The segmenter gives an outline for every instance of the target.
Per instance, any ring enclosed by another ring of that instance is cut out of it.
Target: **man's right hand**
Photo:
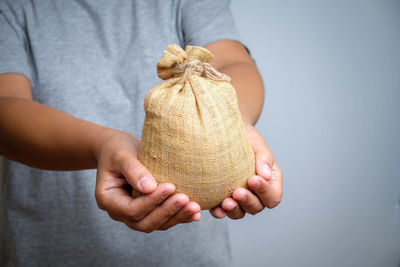
[[[0,74],[0,154],[10,159],[36,168],[50,170],[76,170],[98,168],[96,191],[95,195],[99,207],[107,212],[113,219],[123,222],[133,229],[145,232],[151,232],[155,230],[165,230],[177,224],[200,220],[200,206],[194,202],[189,202],[188,196],[181,194],[173,194],[176,188],[171,184],[156,184],[153,177],[137,158],[140,141],[127,133],[107,128],[72,116],[60,111],[33,101],[29,79],[20,74]],[[128,183],[143,195],[137,198],[132,198],[124,187]]]
[[[124,223],[132,229],[144,232],[149,233],[155,230],[166,230],[180,223],[186,223],[200,220],[201,217],[199,204],[195,202],[190,202],[188,197],[183,194],[174,194],[175,188],[174,184],[166,183],[157,185],[154,179],[148,170],[142,165],[138,159],[138,152],[140,141],[127,133],[112,130],[103,133],[99,141],[98,149],[95,154],[98,164],[97,179],[95,195],[99,208],[108,212],[109,216],[113,219]],[[131,197],[124,187],[127,183],[143,194],[136,198]]]

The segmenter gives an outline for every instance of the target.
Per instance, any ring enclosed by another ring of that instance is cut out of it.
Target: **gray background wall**
[[[266,102],[262,116],[257,125],[282,167],[284,175],[284,194],[282,203],[276,209],[268,210],[257,216],[248,216],[243,220],[230,222],[232,244],[236,266],[400,266],[400,144],[399,139],[400,107],[400,1],[343,0],[327,1],[316,0],[298,1],[248,1],[232,0],[232,10],[244,41],[251,51],[263,76],[266,87]]]

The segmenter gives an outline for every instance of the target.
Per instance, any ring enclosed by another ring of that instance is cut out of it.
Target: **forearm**
[[[96,161],[95,157],[96,149],[101,141],[106,135],[111,130],[102,126],[79,119],[57,110],[27,99],[7,97],[0,97],[0,154],[11,159],[33,167],[52,170],[71,170],[96,168]]]
[[[219,71],[226,74],[231,77],[231,83],[234,87],[236,91],[238,100],[239,108],[241,112],[243,120],[247,123],[255,125],[261,113],[263,105],[264,99],[264,88],[261,76],[260,75],[255,64],[251,62],[237,62],[221,67]]]
[[[219,71],[226,74],[232,78],[231,82],[235,89],[237,94],[239,107],[242,117],[245,122],[253,125],[257,122],[262,110],[264,98],[264,88],[262,80],[255,63],[245,48],[240,42],[231,40],[221,40],[207,45],[206,48],[213,53],[214,57],[210,63]]]

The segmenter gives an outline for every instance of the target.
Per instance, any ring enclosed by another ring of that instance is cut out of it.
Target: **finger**
[[[176,214],[184,207],[189,203],[189,199],[186,195],[182,194],[176,194],[167,199],[162,205],[156,208],[141,220],[136,223],[136,227],[141,231],[149,233],[156,229],[160,228],[160,226],[164,224]]]
[[[251,143],[253,150],[255,154],[256,162],[256,173],[269,181],[272,177],[272,169],[274,162],[274,157],[270,149],[259,132],[252,126],[248,125],[246,129],[248,133],[250,143]]]
[[[245,212],[244,211],[234,199],[230,198],[225,198],[221,205],[221,206],[226,212],[228,217],[232,219],[240,219],[244,217],[245,216]]]
[[[201,217],[202,217],[201,212],[196,212],[198,213],[193,214],[190,218],[183,222],[184,223],[189,223],[195,221],[200,221]]]
[[[256,194],[263,204],[265,206],[269,208],[273,208],[279,204],[281,200],[282,194],[282,187],[280,183],[278,182],[281,180],[276,180],[267,181],[262,178],[263,177],[257,176],[253,176],[248,179],[248,184],[251,189],[253,189]]]
[[[96,185],[96,190],[101,191],[105,191],[110,190],[116,188],[121,188],[127,191],[126,188],[128,184],[127,180],[113,173],[112,173],[105,171],[99,170],[97,174]]]
[[[264,205],[263,204],[258,197],[248,190],[247,190],[243,188],[238,188],[233,192],[232,197],[233,199],[237,201],[241,208],[246,212],[250,214],[254,215],[260,212],[264,209]]]
[[[130,217],[131,220],[136,221],[143,219],[146,215],[152,211],[175,192],[175,185],[169,183],[165,183],[158,185],[157,190],[150,194],[143,194],[133,200],[132,204],[135,210]]]
[[[200,221],[202,216],[201,213],[202,212],[198,212],[194,214],[189,219],[189,220],[185,222],[197,221]]]
[[[174,216],[165,223],[158,228],[160,230],[165,230],[170,228],[180,223],[182,223],[189,222],[193,215],[199,212],[200,212],[200,206],[198,203],[194,202],[190,202],[183,208]]]
[[[114,220],[117,221],[118,221],[122,222],[123,220],[124,219],[110,212],[108,212],[109,217]]]
[[[127,221],[138,221],[161,203],[176,190],[175,189],[174,185],[168,183],[159,185],[153,193],[133,199],[126,190],[124,190],[122,186],[116,188],[115,184],[125,179],[112,178],[116,174],[98,171],[98,183],[96,187],[96,198],[99,208],[104,210]]]
[[[225,217],[226,216],[226,212],[219,206],[219,207],[214,208],[210,210],[211,215],[216,218],[219,219],[221,219]]]
[[[281,170],[277,162],[275,160],[273,165],[272,172],[272,180],[276,180],[276,182],[274,183],[280,184],[281,187],[283,183],[283,175]]]
[[[113,159],[114,164],[132,187],[138,191],[147,194],[152,192],[157,188],[157,184],[154,178],[144,165],[138,160],[136,154],[132,153],[133,152],[121,150]]]

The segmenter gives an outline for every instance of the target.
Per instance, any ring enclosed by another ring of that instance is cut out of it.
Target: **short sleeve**
[[[227,39],[232,40],[241,41],[241,38],[237,30],[230,8],[230,0],[184,0],[181,7],[181,26],[183,33],[183,41],[184,45],[206,46],[208,44],[219,40],[223,40]]]
[[[32,69],[30,61],[30,57],[28,51],[28,45],[26,39],[26,34],[14,18],[12,12],[7,12],[0,8],[0,73],[19,73],[24,75],[32,82]]]

